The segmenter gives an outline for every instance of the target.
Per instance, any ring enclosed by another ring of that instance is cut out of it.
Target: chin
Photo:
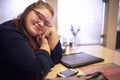
[[[33,37],[37,36],[37,33],[36,32],[32,32],[29,34]]]

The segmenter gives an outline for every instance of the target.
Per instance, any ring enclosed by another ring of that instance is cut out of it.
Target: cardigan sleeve
[[[62,57],[62,49],[60,41],[59,40],[56,46],[52,52],[51,50],[51,57],[53,61],[55,64],[59,63]]]
[[[27,41],[23,36],[22,33],[16,30],[12,29],[10,29],[2,27],[1,29],[0,27],[0,55],[1,53],[0,59],[1,61],[0,62],[3,63],[2,66],[3,69],[2,70],[0,69],[1,73],[2,72],[4,73],[0,76],[5,76],[3,77],[8,79],[15,80],[34,80],[32,79],[38,80],[42,80],[44,77],[54,65],[53,61],[49,55],[49,53],[47,51],[43,50],[38,50],[38,51],[34,53],[30,47]]]

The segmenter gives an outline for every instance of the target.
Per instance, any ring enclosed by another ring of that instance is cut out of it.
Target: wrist
[[[40,47],[40,49],[46,50],[50,55],[50,48],[48,44],[42,44]]]
[[[55,27],[53,26],[54,27],[50,28],[50,32],[49,36],[50,36],[57,33],[57,31]]]

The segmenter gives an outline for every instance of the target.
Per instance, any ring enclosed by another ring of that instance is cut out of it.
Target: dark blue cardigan
[[[1,63],[0,70],[0,80],[34,80],[42,80],[45,76],[55,64],[59,63],[62,57],[62,52],[60,40],[53,51],[51,51],[51,56],[49,56],[49,53],[47,51],[43,50],[39,50],[35,52],[33,52],[33,51],[29,45],[26,38],[23,33],[19,30],[17,30],[11,22],[11,20],[0,25],[0,65]]]

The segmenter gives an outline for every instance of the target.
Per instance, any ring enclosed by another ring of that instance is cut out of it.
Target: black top
[[[55,64],[59,63],[62,57],[62,52],[60,40],[57,44],[54,50],[52,51],[51,52],[51,56],[48,55],[50,54],[46,51],[41,49],[35,52],[33,52],[33,51],[29,45],[27,40],[23,33],[19,30],[17,30],[11,22],[11,20],[0,25],[0,65],[1,63],[0,70],[0,80],[34,80],[42,80],[45,76]]]

